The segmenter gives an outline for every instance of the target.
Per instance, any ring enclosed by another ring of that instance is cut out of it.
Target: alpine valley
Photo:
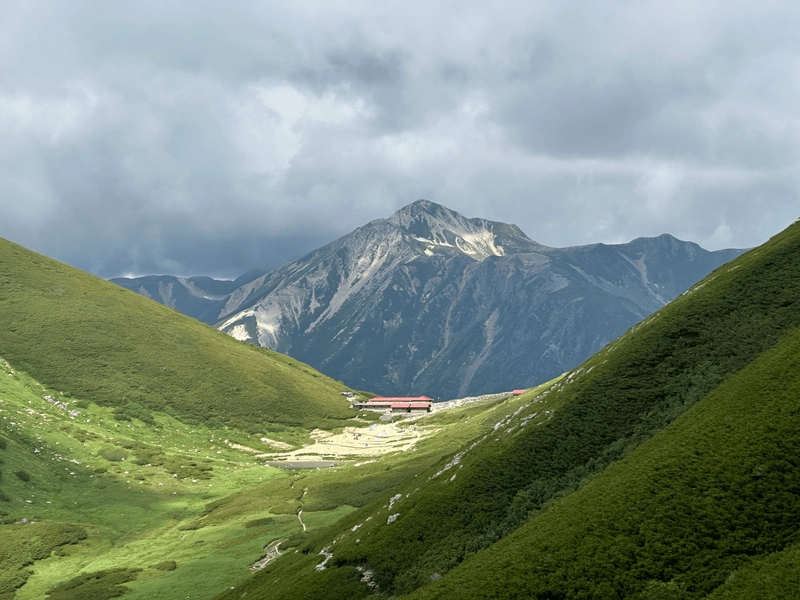
[[[538,599],[732,600],[800,597],[800,223],[796,222],[761,246],[735,258],[626,331],[580,365],[517,396],[498,394],[461,405],[435,404],[430,414],[406,415],[354,410],[350,401],[370,398],[291,357],[245,342],[133,292],[0,239],[0,600],[201,599]],[[511,226],[461,219],[435,205],[418,203],[354,233],[410,245],[419,258],[463,261],[462,273],[512,261],[555,264],[589,273],[575,257],[560,263],[559,250],[541,249]],[[622,256],[656,293],[676,283],[649,261],[645,278],[636,263],[651,243],[682,247],[670,239],[635,241],[642,253]],[[335,322],[331,299],[316,309],[317,327]],[[395,281],[414,282],[414,259],[399,265]],[[459,220],[443,230],[418,213]],[[240,286],[262,285],[282,269]],[[227,304],[237,293],[215,288]],[[337,250],[343,265],[349,260],[344,245]]]
[[[376,220],[307,255],[268,273],[253,271],[232,282],[196,277],[153,276],[112,281],[217,327],[236,338],[288,354],[353,387],[389,395],[422,394],[441,399],[469,396],[536,385],[571,369],[715,269],[743,252],[739,250],[706,251],[697,245],[668,235],[638,239],[626,244],[552,248],[534,242],[515,226],[461,215],[435,203],[419,199],[388,218]]]

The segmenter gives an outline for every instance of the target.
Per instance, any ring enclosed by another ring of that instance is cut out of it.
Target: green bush
[[[5,450],[7,447],[7,440],[4,438],[0,437],[0,450]]]
[[[265,518],[256,519],[248,521],[244,524],[244,528],[250,528],[266,526],[275,523],[275,517],[267,517]]]
[[[15,472],[16,477],[22,481],[25,482],[30,482],[31,478],[30,474],[23,470],[20,470]]]
[[[81,527],[73,525],[41,521],[21,526],[5,526],[0,534],[0,598],[6,599],[13,598],[15,590],[25,584],[32,571],[26,567],[35,561],[49,557],[56,548],[68,544],[74,544],[87,537],[86,531]]]
[[[111,462],[119,462],[124,460],[128,457],[128,453],[124,450],[119,448],[109,448],[100,450],[98,454],[102,457]]]
[[[180,479],[188,478],[192,478],[200,480],[208,480],[212,478],[213,467],[207,464],[200,464],[187,458],[178,456],[173,456],[164,460],[162,465],[163,469],[169,473],[177,474]]]
[[[50,600],[105,600],[123,595],[129,590],[121,585],[134,580],[142,569],[132,569],[120,568],[79,575],[64,583],[50,589],[47,594]]]
[[[144,449],[140,450],[136,450],[136,458],[134,459],[134,463],[141,466],[146,465],[160,466],[164,464],[166,460],[165,454],[158,449]]]
[[[169,561],[164,561],[150,566],[151,569],[168,572],[171,571],[175,571],[177,567],[176,561],[172,560],[167,560]]]
[[[114,411],[113,418],[118,421],[129,421],[134,418],[148,425],[156,425],[156,422],[150,410],[149,410],[139,403],[135,402],[129,402],[123,406],[117,407]]]

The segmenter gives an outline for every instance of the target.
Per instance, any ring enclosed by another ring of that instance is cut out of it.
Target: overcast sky
[[[235,277],[250,268],[277,266],[422,197],[469,215],[514,223],[536,241],[553,246],[622,241],[667,232],[710,249],[759,245],[800,215],[800,2],[786,1],[499,1],[228,2],[0,0],[0,236],[102,276],[161,273]]]

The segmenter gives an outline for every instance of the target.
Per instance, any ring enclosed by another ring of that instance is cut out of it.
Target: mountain
[[[513,412],[497,415],[490,430],[464,442],[460,450],[317,535],[219,598],[367,598],[371,597],[557,599],[586,598],[680,599],[793,598],[800,596],[800,354],[800,222],[715,272],[546,389],[533,390],[515,400]]]
[[[265,274],[265,270],[251,270],[235,280],[218,280],[208,277],[201,276],[185,278],[168,275],[155,275],[133,278],[114,278],[110,281],[146,297],[154,300],[200,321],[212,324],[232,292],[243,285]]]
[[[0,353],[13,367],[28,372],[41,383],[98,404],[141,415],[160,410],[190,421],[228,423],[255,430],[270,424],[313,427],[339,425],[354,414],[340,394],[342,384],[287,356],[239,342],[215,329],[108,282],[0,239]]]
[[[378,219],[303,257],[248,282],[229,294],[213,322],[231,336],[288,354],[354,387],[389,395],[422,394],[443,399],[536,385],[569,370],[722,264],[741,253],[737,250],[708,252],[696,245],[667,236],[637,239],[627,244],[552,249],[532,241],[516,226],[479,219],[470,219],[435,203],[422,200],[406,206],[387,219]]]

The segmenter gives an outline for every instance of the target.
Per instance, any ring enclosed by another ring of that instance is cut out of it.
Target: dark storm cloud
[[[712,247],[758,245],[797,217],[800,78],[799,14],[792,2],[633,3],[629,2],[285,3],[140,2],[135,5],[50,1],[0,5],[0,235],[103,276],[164,272],[235,277],[250,267],[273,267],[423,196],[467,214],[514,222],[539,242],[556,245],[619,241],[666,232]]]

